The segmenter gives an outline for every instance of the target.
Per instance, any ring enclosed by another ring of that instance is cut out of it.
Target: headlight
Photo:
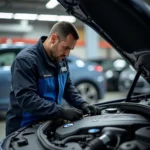
[[[113,73],[114,75],[113,71],[109,70],[107,72],[106,70],[105,76],[106,74],[106,78],[110,78],[113,77]]]

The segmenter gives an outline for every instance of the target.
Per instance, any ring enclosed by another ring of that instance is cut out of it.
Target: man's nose
[[[68,50],[65,52],[65,56],[68,57],[70,53],[70,50]]]

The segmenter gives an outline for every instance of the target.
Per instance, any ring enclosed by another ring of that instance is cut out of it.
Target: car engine
[[[23,150],[33,149],[34,150],[95,150],[150,150],[150,109],[149,105],[145,104],[129,103],[117,103],[113,104],[105,105],[101,106],[101,114],[96,116],[85,116],[79,120],[71,122],[65,120],[57,119],[52,121],[42,122],[21,129],[14,133],[9,136],[6,142],[4,140],[4,144],[7,149]]]

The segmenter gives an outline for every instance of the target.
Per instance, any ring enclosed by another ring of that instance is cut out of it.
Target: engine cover
[[[150,120],[140,115],[136,114],[109,114],[107,115],[103,115],[91,116],[83,118],[77,121],[71,122],[68,123],[63,125],[56,129],[55,135],[57,139],[62,139],[69,136],[76,134],[84,134],[88,133],[89,135],[89,131],[100,131],[102,127],[110,126],[125,127],[138,124],[139,125],[150,125]]]

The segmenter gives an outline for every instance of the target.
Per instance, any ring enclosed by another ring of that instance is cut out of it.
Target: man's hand
[[[74,108],[61,108],[61,116],[63,119],[70,120],[70,121],[77,120],[83,117],[83,112],[81,110]]]
[[[83,103],[81,107],[81,111],[82,110],[84,114],[94,115],[98,115],[101,114],[101,109],[97,106],[92,105],[85,103]]]

